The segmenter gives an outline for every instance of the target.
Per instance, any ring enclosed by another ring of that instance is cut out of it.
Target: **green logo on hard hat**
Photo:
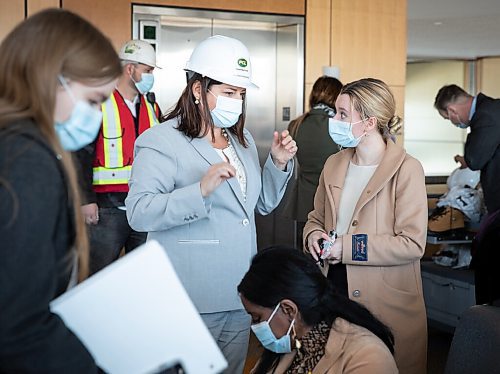
[[[124,53],[127,54],[133,54],[140,48],[136,43],[132,42],[125,46]]]
[[[238,63],[239,66],[243,68],[246,68],[248,64],[247,60],[243,58],[240,58],[237,63]]]

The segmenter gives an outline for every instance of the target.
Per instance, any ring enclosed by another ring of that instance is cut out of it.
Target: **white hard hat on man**
[[[119,57],[121,60],[135,62],[150,66],[151,67],[160,68],[156,64],[156,54],[155,50],[151,44],[147,42],[140,40],[131,40],[123,44],[119,52]]]
[[[122,61],[122,65],[124,66],[124,74],[128,75],[140,94],[144,94],[149,93],[154,84],[154,77],[152,73],[154,68],[159,68],[156,64],[156,51],[150,43],[140,40],[131,40],[123,44],[119,52],[119,57]],[[127,66],[132,65],[133,67]],[[140,76],[137,75],[139,72]]]
[[[243,43],[236,39],[219,35],[215,35],[206,39],[196,46],[192,53],[190,58],[186,65],[185,71],[195,72],[220,82],[238,87],[247,88],[253,87],[258,88],[252,81],[252,72],[249,52]]]

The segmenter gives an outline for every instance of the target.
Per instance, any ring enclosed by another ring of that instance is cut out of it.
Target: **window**
[[[448,175],[458,166],[453,159],[456,154],[463,155],[463,150],[468,130],[461,130],[452,125],[449,121],[442,118],[434,107],[434,99],[439,89],[446,84],[455,84],[467,90],[464,84],[468,65],[465,61],[437,61],[435,62],[428,62],[408,63],[407,68],[405,103],[404,146],[408,153],[415,157],[422,163],[426,176]]]

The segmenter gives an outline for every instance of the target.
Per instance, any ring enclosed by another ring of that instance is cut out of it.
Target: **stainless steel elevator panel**
[[[290,120],[302,113],[303,109],[304,65],[304,36],[303,17],[253,14],[133,5],[133,37],[138,38],[145,34],[140,30],[142,24],[157,25],[155,45],[157,51],[158,65],[163,68],[154,70],[155,84],[153,89],[163,112],[168,112],[176,102],[186,85],[185,65],[194,47],[207,37],[218,34],[236,38],[242,41],[249,49],[252,63],[253,79],[260,89],[247,89],[247,110],[246,127],[252,134],[256,143],[261,163],[267,158],[275,129],[281,131],[287,127]],[[259,247],[280,243],[293,244],[293,223],[274,213],[266,217],[257,217],[257,223]]]

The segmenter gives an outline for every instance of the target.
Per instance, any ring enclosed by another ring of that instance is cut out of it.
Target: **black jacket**
[[[56,155],[45,142],[34,123],[26,121],[0,128],[0,373],[97,373],[98,369],[88,351],[57,315],[50,313],[49,302],[64,292],[68,284],[71,268],[71,247],[74,240],[74,225],[63,168]]]
[[[472,256],[471,267],[475,272],[475,292],[476,304],[480,305],[486,303],[491,304],[500,301],[500,272],[497,267],[500,261],[500,252],[499,248],[500,238],[500,212],[496,212],[484,218],[488,222],[483,222],[479,231],[474,239],[472,246]]]
[[[468,166],[473,170],[481,170],[481,184],[483,189],[485,204],[490,214],[500,209],[500,106],[500,100],[488,97],[480,93],[477,97],[475,113],[470,122],[470,132],[466,139],[464,156]]]

